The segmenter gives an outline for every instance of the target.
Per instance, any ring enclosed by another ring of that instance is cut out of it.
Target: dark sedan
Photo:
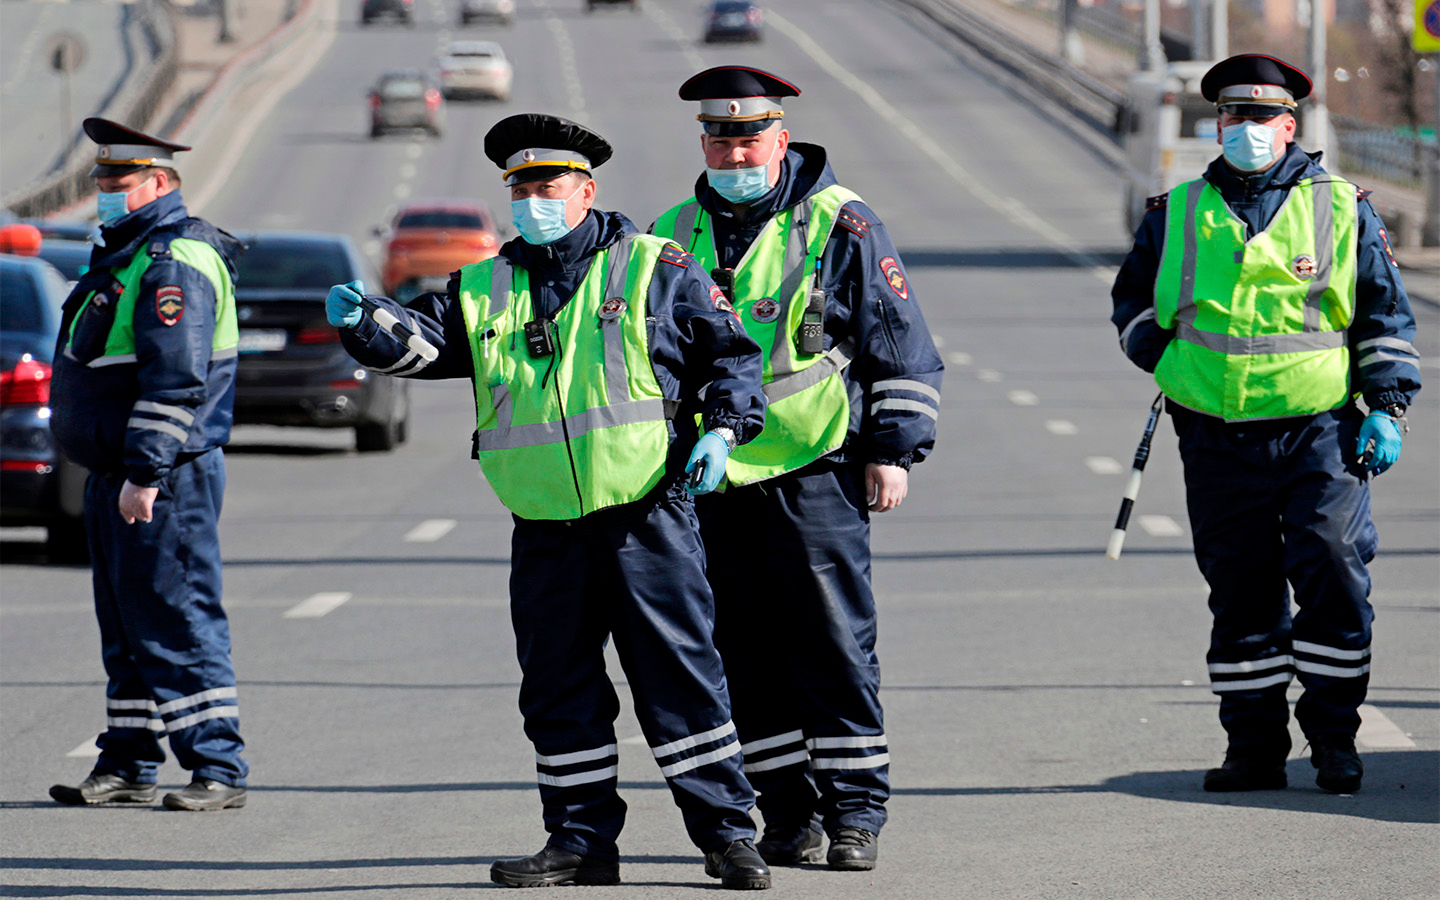
[[[739,41],[761,41],[763,32],[763,10],[747,0],[716,0],[706,9],[704,42]]]
[[[83,490],[86,472],[61,457],[50,434],[50,396],[53,354],[60,323],[61,307],[69,291],[64,277],[45,261],[0,254],[0,524],[7,526],[42,526],[47,528],[47,550],[52,561],[83,562],[88,558],[82,515]]]
[[[264,231],[239,235],[250,247],[241,259],[236,294],[240,332],[235,414],[237,424],[354,428],[358,451],[387,451],[405,440],[409,417],[408,386],[404,381],[367,371],[351,358],[340,343],[337,330],[326,321],[324,301],[330,286],[362,279],[368,288],[380,283],[351,240],[344,235],[301,232]]]

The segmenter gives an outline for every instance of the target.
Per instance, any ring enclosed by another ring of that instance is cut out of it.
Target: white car
[[[460,7],[459,21],[461,25],[468,25],[473,20],[479,19],[495,21],[503,25],[510,25],[513,19],[515,4],[515,0],[462,0]]]
[[[442,91],[447,99],[465,96],[482,96],[504,101],[510,97],[514,71],[498,43],[486,41],[457,41],[449,44],[436,61]]]

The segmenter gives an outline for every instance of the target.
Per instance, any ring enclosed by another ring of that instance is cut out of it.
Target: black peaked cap
[[[701,72],[688,79],[679,89],[679,99],[690,101],[753,97],[781,97],[800,96],[800,90],[797,86],[763,70],[750,67],[733,65],[714,67]]]
[[[489,130],[484,139],[484,154],[503,171],[507,168],[506,161],[515,154],[531,148],[542,148],[574,151],[587,158],[591,169],[598,167],[611,158],[614,149],[602,136],[580,124],[560,117],[538,113],[523,113],[510,116],[498,122]]]
[[[97,144],[120,144],[153,146],[175,151],[190,151],[191,147],[152,136],[113,121],[98,117],[88,117],[83,121],[82,126],[87,136]]]
[[[1309,95],[1313,87],[1311,80],[1302,70],[1275,57],[1263,54],[1240,54],[1218,62],[1202,77],[1201,92],[1204,98],[1213,103],[1218,100],[1220,90],[1231,85],[1243,84],[1278,85],[1289,91],[1297,101]]]

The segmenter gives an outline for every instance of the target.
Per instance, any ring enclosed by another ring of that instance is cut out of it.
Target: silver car
[[[402,69],[384,72],[368,93],[370,116],[370,136],[375,139],[392,130],[420,128],[439,138],[443,130],[445,114],[443,97],[440,89],[425,71],[418,69]]]
[[[449,44],[437,59],[437,69],[442,92],[447,99],[469,96],[488,97],[503,101],[509,99],[513,80],[513,69],[499,44],[487,41],[456,41]]]
[[[484,20],[497,22],[504,25],[512,24],[515,5],[515,0],[462,0],[460,5],[459,22],[462,26],[468,25],[475,20]]]

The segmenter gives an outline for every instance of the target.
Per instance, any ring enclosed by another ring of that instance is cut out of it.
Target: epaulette
[[[170,247],[171,236],[167,236],[153,240],[148,247],[148,255],[154,260],[167,260],[172,258]]]
[[[1357,188],[1357,198],[1362,200],[1366,199],[1374,192],[1370,189]]]
[[[686,251],[677,244],[673,243],[668,243],[661,249],[658,260],[683,268],[695,261],[694,256]]]
[[[858,237],[864,237],[872,227],[871,223],[847,206],[841,209],[836,222]]]
[[[1146,212],[1164,208],[1168,205],[1168,194],[1161,194],[1146,198]]]

